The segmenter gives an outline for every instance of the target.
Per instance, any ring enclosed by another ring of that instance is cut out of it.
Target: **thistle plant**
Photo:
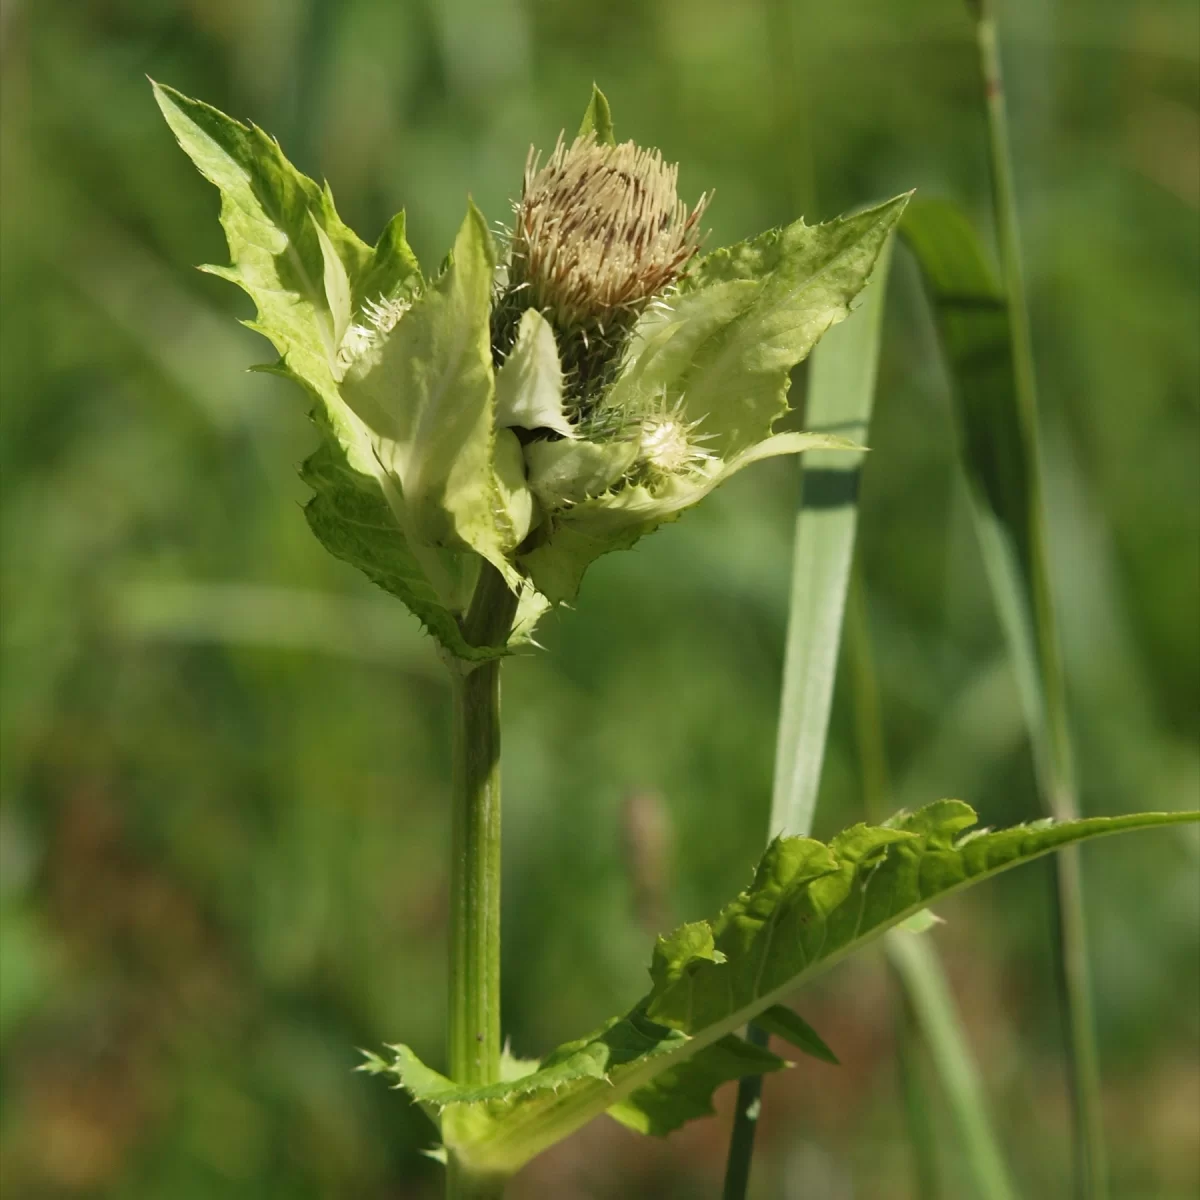
[[[577,137],[560,140],[544,162],[531,150],[509,228],[496,237],[471,203],[441,270],[426,274],[407,243],[402,212],[370,247],[338,218],[331,192],[295,170],[270,136],[157,84],[156,97],[181,146],[218,190],[233,266],[207,269],[243,287],[258,308],[251,324],[280,354],[270,369],[307,391],[320,443],[300,471],[313,493],[305,516],[322,545],[408,605],[435,640],[453,683],[454,721],[447,1075],[428,1068],[403,1044],[367,1058],[366,1069],[390,1077],[424,1107],[438,1129],[450,1196],[495,1197],[524,1161],[604,1112],[641,1132],[661,1134],[711,1110],[711,1092],[724,1081],[783,1068],[782,1058],[737,1036],[750,1018],[810,1055],[833,1057],[818,1035],[781,1001],[806,977],[923,910],[934,898],[1086,836],[1183,819],[1175,813],[1038,825],[970,835],[975,813],[959,801],[943,801],[879,827],[855,826],[826,845],[806,838],[776,839],[747,889],[710,922],[693,922],[657,941],[647,996],[591,1034],[529,1062],[502,1052],[499,996],[500,660],[532,644],[538,620],[575,597],[590,564],[673,521],[741,469],[767,457],[855,447],[832,434],[775,432],[787,406],[790,373],[828,328],[848,315],[907,204],[907,195],[819,226],[798,222],[723,249],[701,254],[706,197],[689,204],[678,196],[677,171],[658,151],[616,141],[607,101],[595,90]]]

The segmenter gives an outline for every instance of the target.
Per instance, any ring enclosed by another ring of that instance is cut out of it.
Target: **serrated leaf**
[[[835,435],[796,433],[780,434],[753,445],[724,462],[712,459],[686,475],[671,476],[654,484],[629,485],[606,495],[582,500],[548,518],[546,537],[519,559],[539,591],[556,603],[571,600],[577,593],[584,573],[593,560],[608,552],[629,547],[648,532],[677,517],[746,466],[766,458],[811,450],[862,449]]]
[[[600,144],[615,145],[615,135],[610,106],[603,92],[593,83],[591,97],[579,130],[579,137],[592,133]]]
[[[373,252],[339,220],[328,193],[297,170],[286,160],[277,142],[257,127],[237,122],[211,107],[155,82],[155,97],[179,144],[221,195],[221,218],[235,266],[213,271],[243,288],[253,299],[259,312],[254,326],[272,340],[291,372],[320,394],[332,388],[337,346],[333,340],[333,321],[325,290],[325,262],[318,230],[323,234],[349,277],[358,276]]]
[[[846,317],[850,303],[864,286],[886,241],[908,202],[907,194],[872,209],[812,227],[800,222],[699,259],[686,277],[678,295],[648,310],[637,326],[628,357],[628,367],[614,386],[612,403],[632,406],[657,393],[680,403],[689,420],[698,421],[713,453],[727,459],[769,436],[775,421],[786,411],[789,374],[830,326]]]
[[[417,1083],[416,1098],[439,1111],[444,1141],[468,1170],[505,1175],[602,1112],[619,1105],[620,1118],[652,1127],[658,1120],[669,1125],[683,1105],[706,1112],[709,1079],[724,1074],[712,1059],[699,1063],[694,1073],[696,1091],[684,1098],[678,1081],[689,1077],[680,1067],[718,1044],[742,1057],[745,1053],[724,1041],[738,1028],[773,1007],[800,984],[939,898],[1071,843],[1128,830],[1200,820],[1200,813],[1149,813],[1057,823],[1046,821],[995,832],[967,832],[976,817],[961,801],[941,801],[879,827],[855,825],[826,845],[808,838],[779,838],[770,845],[749,886],[711,922],[694,922],[659,940],[651,969],[653,988],[626,1016],[606,1023],[596,1034],[565,1045],[546,1058],[539,1069],[515,1081],[478,1089],[449,1088],[414,1071],[410,1051],[401,1051],[391,1073]],[[679,1072],[672,1087],[655,1086],[668,1071]],[[654,1106],[665,1098],[673,1106],[665,1114]],[[746,1072],[744,1062],[728,1077]]]
[[[421,287],[420,269],[404,238],[404,215],[392,219],[373,251],[339,220],[330,193],[292,167],[275,141],[262,131],[156,83],[155,97],[182,148],[221,193],[221,216],[234,266],[211,271],[243,288],[254,301],[258,312],[252,327],[270,339],[282,356],[279,364],[267,368],[300,383],[318,403],[313,417],[324,442],[302,467],[302,475],[316,493],[305,511],[311,528],[327,549],[403,600],[450,652],[471,659],[494,657],[506,649],[467,647],[453,611],[466,603],[479,569],[475,555],[436,544],[406,544],[409,507],[378,459],[378,438],[344,402],[337,382],[343,368],[337,353],[354,309],[375,298],[412,297]],[[532,611],[546,606],[525,593],[522,638],[530,636]]]
[[[547,428],[567,438],[574,438],[574,430],[563,410],[563,373],[553,329],[541,313],[531,307],[522,315],[513,348],[495,376],[495,423],[500,428],[518,427],[531,431]]]

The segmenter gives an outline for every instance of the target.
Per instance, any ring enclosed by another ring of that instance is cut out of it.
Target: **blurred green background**
[[[440,260],[471,194],[493,221],[506,218],[527,150],[575,127],[594,78],[612,100],[619,134],[663,147],[690,198],[714,186],[710,246],[804,214],[818,218],[910,187],[959,197],[987,227],[986,176],[971,30],[960,0],[617,0],[585,6],[534,0],[4,0],[2,13],[4,730],[0,830],[0,1144],[5,1199],[433,1198],[441,1169],[420,1155],[433,1130],[400,1096],[353,1072],[357,1048],[402,1039],[442,1062],[448,697],[434,650],[402,608],[323,552],[305,528],[295,467],[313,442],[300,392],[244,369],[270,350],[234,319],[251,315],[244,296],[191,265],[226,261],[213,192],[177,149],[151,100],[147,73],[272,131],[302,170],[330,179],[344,217],[370,241],[399,206],[423,261]],[[1200,242],[1199,8],[1189,0],[1006,0],[1001,6],[1045,418],[1055,551],[1087,811],[1196,806],[1200,693]],[[678,525],[593,567],[577,607],[546,623],[546,650],[506,672],[505,1004],[515,1050],[535,1056],[625,1006],[643,990],[651,929],[709,912],[746,880],[766,830],[797,467],[778,460],[746,473]],[[1030,761],[953,454],[945,381],[911,263],[897,255],[860,537],[898,806],[958,794],[995,824],[1036,814]],[[1085,850],[1106,1109],[1117,1200],[1185,1200],[1200,1188],[1200,849],[1187,829],[1142,835]],[[1023,1196],[1066,1194],[1068,1121],[1048,937],[1048,872],[1041,863],[944,906],[943,949]],[[769,1082],[754,1192],[760,1199],[871,1200],[914,1195],[895,1075],[886,971],[869,954],[823,978],[799,1005],[843,1057],[840,1069],[809,1062]],[[732,1096],[721,1095],[720,1115],[658,1143],[600,1120],[525,1170],[513,1197],[714,1197],[723,1163]],[[821,834],[859,817],[850,704],[839,690],[819,816]],[[937,1106],[949,1196],[968,1196],[949,1125]]]

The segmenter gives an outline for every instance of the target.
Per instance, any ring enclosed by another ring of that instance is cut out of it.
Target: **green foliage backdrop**
[[[295,466],[316,444],[302,397],[282,381],[243,370],[264,356],[244,298],[189,265],[225,260],[213,194],[179,152],[151,100],[147,73],[272,131],[301,170],[333,183],[345,221],[371,241],[400,206],[423,262],[451,243],[468,192],[492,222],[506,219],[527,148],[573,128],[593,78],[606,89],[626,133],[679,160],[685,196],[714,187],[712,246],[804,214],[813,220],[908,189],[955,195],[986,221],[985,157],[969,24],[958,0],[554,3],[550,0],[103,0],[0,5],[3,644],[0,845],[0,1186],[13,1197],[172,1200],[435,1196],[438,1167],[418,1153],[435,1135],[421,1112],[357,1074],[355,1049],[402,1038],[435,1066],[442,1062],[448,699],[432,645],[402,608],[321,550],[305,526]],[[1197,468],[1200,296],[1197,10],[1182,0],[1068,5],[1009,0],[1002,8],[1046,435],[1055,560],[1086,812],[1194,806],[1200,786],[1200,478]],[[506,1023],[518,1055],[537,1055],[635,1001],[644,989],[647,933],[710,912],[746,882],[766,830],[797,468],[780,460],[739,477],[682,522],[593,567],[577,606],[542,626],[547,652],[517,662],[506,675]],[[1031,764],[954,457],[945,383],[911,264],[898,249],[859,530],[898,805],[961,795],[992,825],[1036,816]],[[1200,1004],[1195,966],[1200,847],[1189,829],[1085,850],[1115,1196],[1177,1200],[1195,1194]],[[1023,1195],[1060,1194],[1067,1125],[1046,927],[1047,873],[1034,866],[942,907],[940,939]],[[756,1184],[763,1198],[911,1195],[882,964],[871,960],[833,972],[810,990],[803,1010],[840,1057],[771,1076]],[[719,1094],[719,1116],[657,1143],[602,1120],[531,1165],[513,1184],[514,1197],[712,1196],[722,1167],[730,1097]],[[861,816],[850,711],[838,695],[817,824],[821,837]]]

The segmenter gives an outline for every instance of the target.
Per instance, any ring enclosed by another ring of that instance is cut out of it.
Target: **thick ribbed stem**
[[[477,665],[455,660],[451,664],[454,709],[450,937],[450,991],[448,1053],[450,1076],[458,1084],[480,1086],[498,1081],[501,1046],[500,1003],[500,859],[501,843],[500,746],[500,661],[493,660]],[[471,645],[499,645],[508,637],[517,601],[495,569],[486,563],[462,629]],[[490,1200],[501,1195],[505,1181],[473,1176],[451,1157],[448,1166],[448,1200]]]

